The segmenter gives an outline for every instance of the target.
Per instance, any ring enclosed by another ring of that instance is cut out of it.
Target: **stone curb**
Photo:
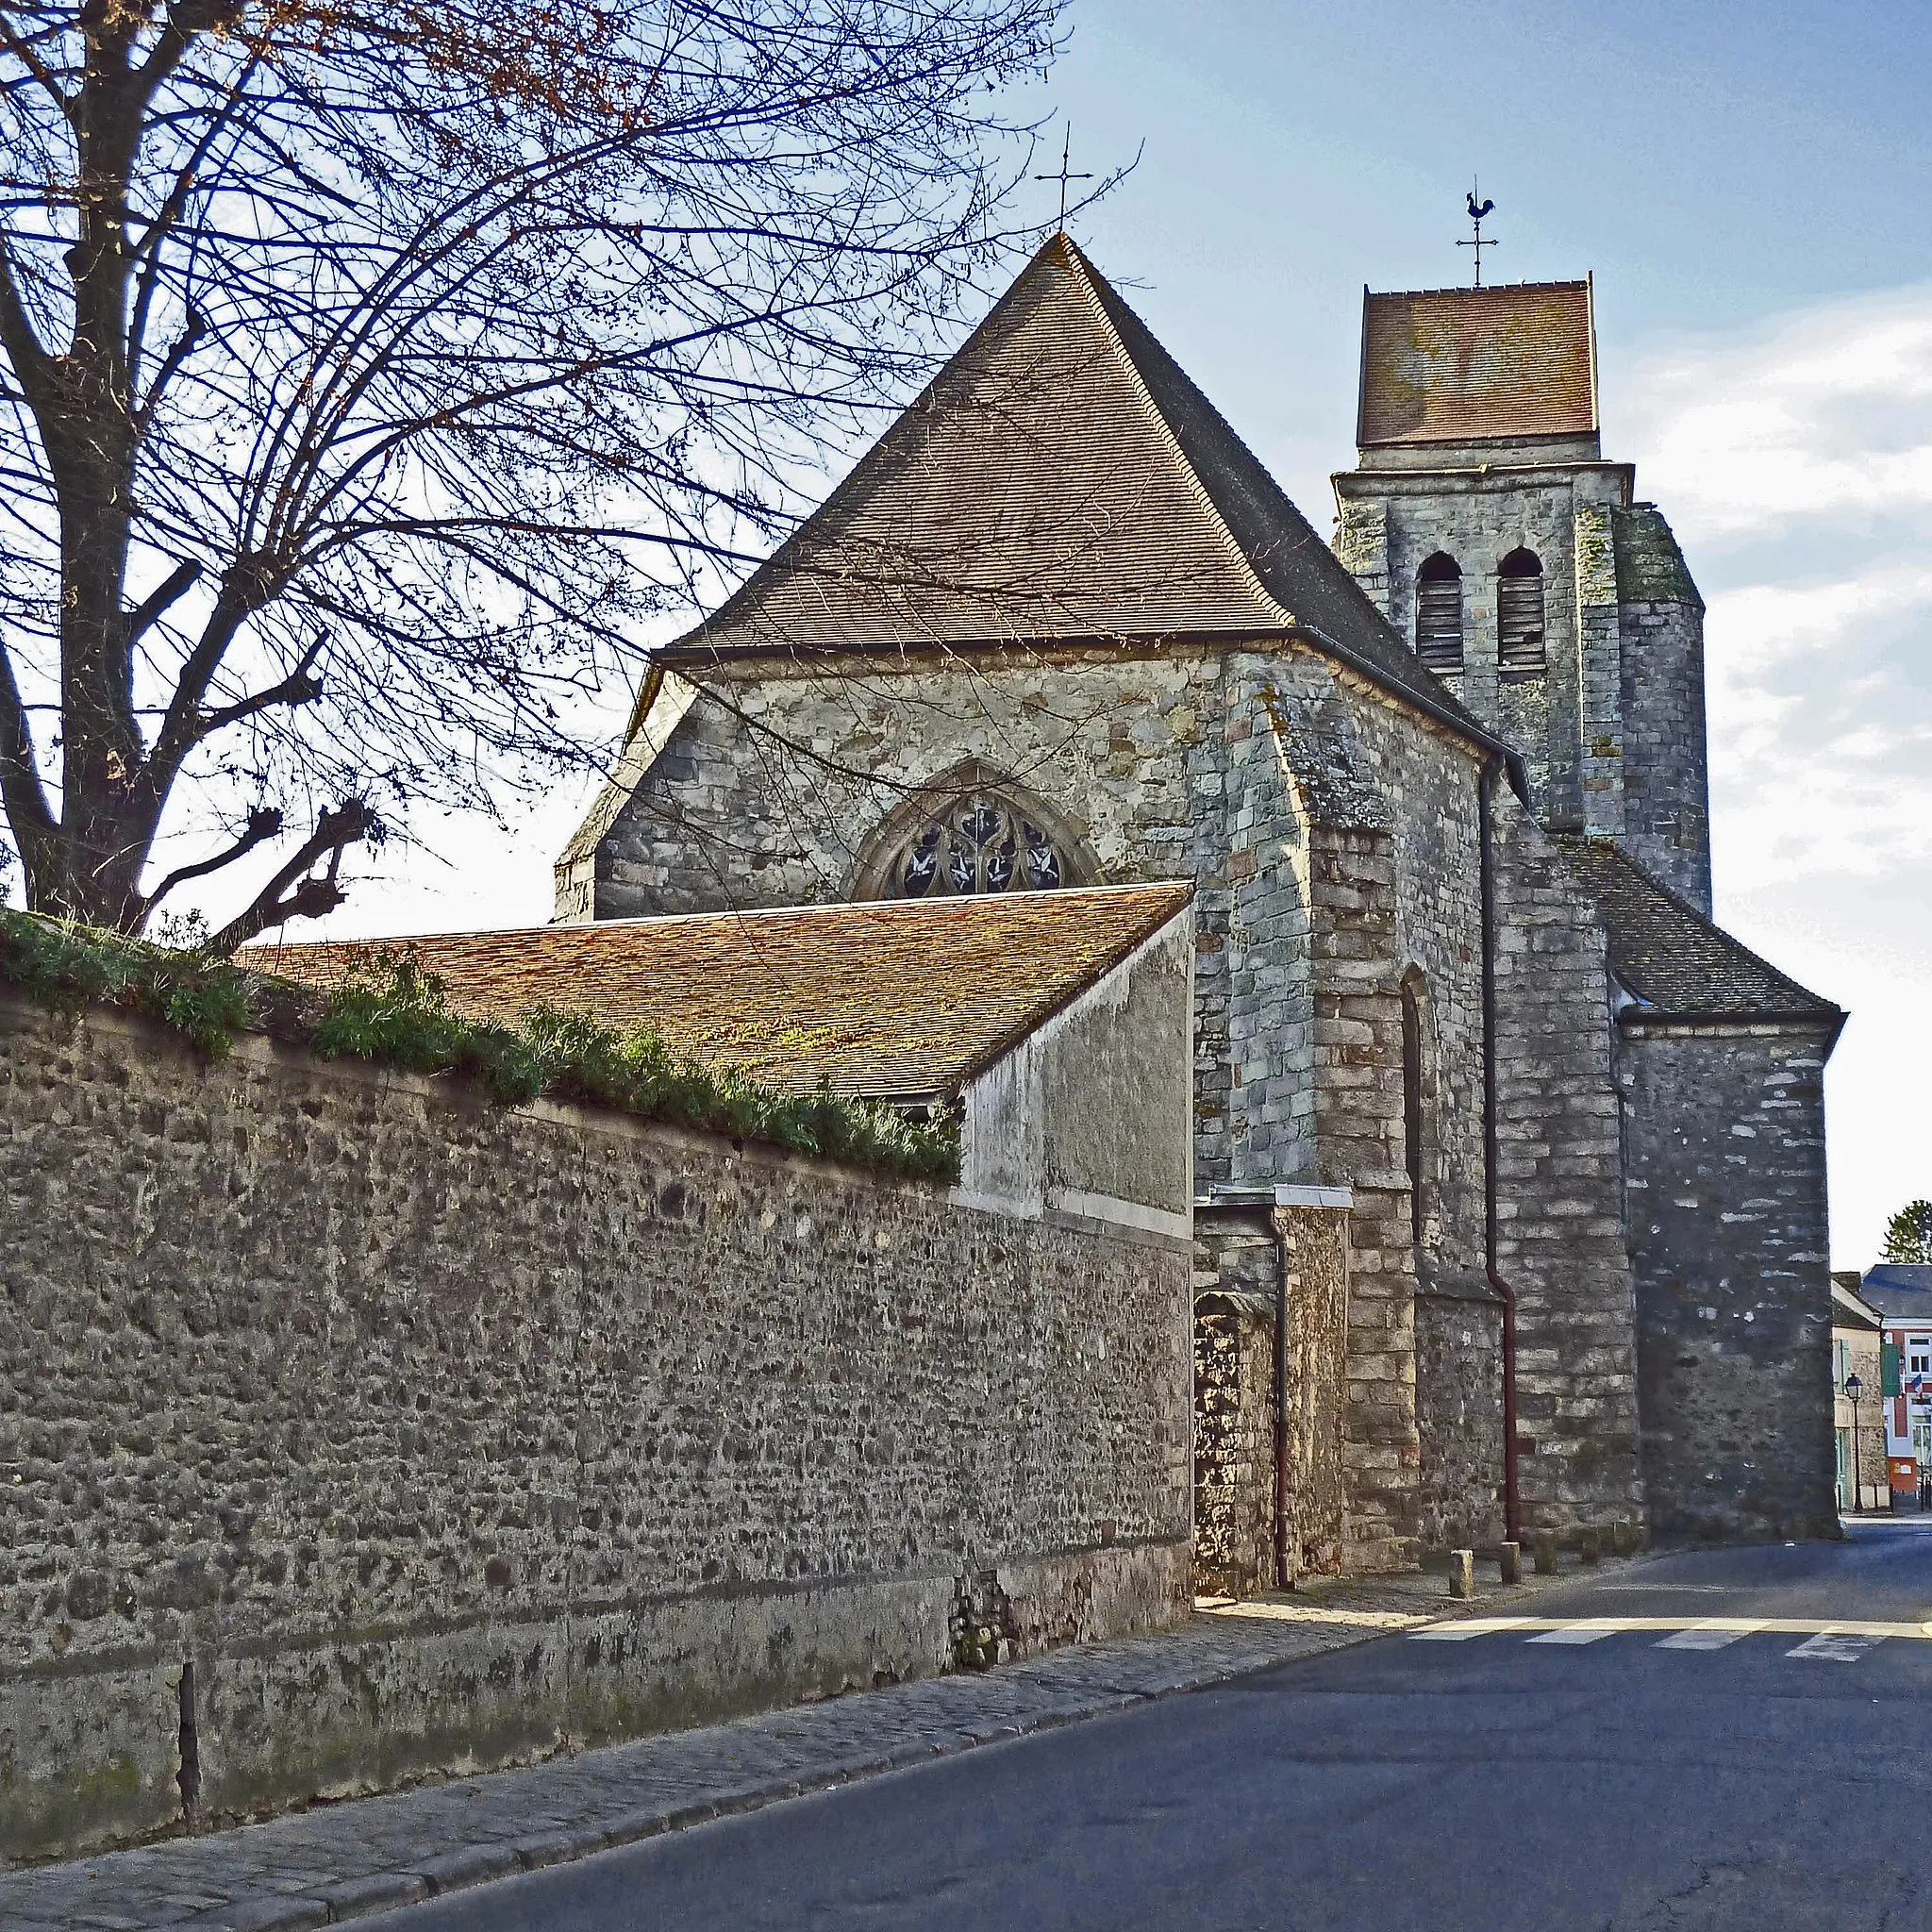
[[[1046,1707],[975,1726],[970,1717],[947,1735],[718,1792],[695,1803],[644,1807],[572,1828],[465,1845],[404,1867],[286,1893],[257,1894],[167,1922],[169,1928],[206,1928],[206,1932],[296,1932],[364,1918],[525,1873],[544,1870],[725,1817],[745,1815],[780,1802],[1194,1692],[1294,1662],[1400,1634],[1400,1625],[1277,1622],[1257,1607],[1253,1652],[1238,1660],[1175,1668],[1174,1674],[1144,1689],[1064,1689]],[[1407,1591],[1418,1622],[1480,1615],[1557,1586],[1622,1571],[1632,1559],[1607,1559],[1599,1569],[1528,1578],[1514,1587],[1489,1586],[1474,1600],[1457,1600]],[[67,1932],[81,1924],[136,1925],[142,1922],[92,1914],[42,1922],[8,1920],[8,1932]],[[1237,1625],[1246,1619],[1240,1610],[1209,1610],[1196,1620],[1195,1632],[1209,1618]],[[1318,1607],[1327,1591],[1311,1591],[1295,1601]],[[1060,1654],[1076,1661],[1078,1648]]]

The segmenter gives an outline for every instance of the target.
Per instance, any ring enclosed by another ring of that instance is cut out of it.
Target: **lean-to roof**
[[[366,941],[251,946],[240,958],[251,969],[325,988],[369,969],[380,957],[406,957],[442,981],[451,1007],[470,1019],[507,1021],[538,1007],[587,1014],[607,1026],[657,1031],[675,1052],[714,1067],[741,1066],[779,1091],[809,1091],[824,1081],[845,1095],[920,1096],[949,1091],[982,1070],[1186,909],[1192,887],[1168,884],[706,914]]]
[[[1576,877],[1598,905],[1607,928],[1609,965],[1618,981],[1644,1006],[1664,1014],[1701,1018],[1811,1020],[1835,1025],[1843,1020],[1842,1010],[1776,970],[1654,877],[1607,839],[1565,837],[1557,841]]]

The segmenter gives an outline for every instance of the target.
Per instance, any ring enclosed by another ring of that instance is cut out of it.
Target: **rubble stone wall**
[[[1830,1291],[1826,1221],[1823,1072],[1829,1039],[1818,1026],[1632,1022],[1624,1026],[1622,1067],[1628,1097],[1629,1216],[1635,1266],[1644,1461],[1654,1529],[1660,1538],[1790,1539],[1835,1535]]]
[[[949,1667],[956,1630],[1001,1602],[1000,1643],[1018,1651],[1169,1623],[1189,1602],[1191,1263],[1183,1242],[974,1211],[935,1190],[578,1108],[494,1109],[449,1083],[331,1062],[253,1037],[210,1066],[147,1023],[105,1013],[70,1024],[0,996],[0,1855],[42,1855],[152,1829],[177,1814],[178,1681],[194,1661],[204,1808],[217,1818],[506,1761]]]

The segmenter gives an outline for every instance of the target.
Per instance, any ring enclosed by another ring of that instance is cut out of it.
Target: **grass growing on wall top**
[[[450,1009],[441,982],[405,958],[376,958],[370,970],[322,994],[245,971],[198,951],[173,949],[0,908],[0,978],[52,1010],[74,1013],[97,1003],[142,1012],[171,1026],[210,1058],[224,1055],[240,1033],[264,1030],[306,1044],[321,1058],[351,1058],[474,1082],[499,1105],[523,1105],[543,1094],[899,1174],[950,1183],[958,1174],[958,1138],[947,1129],[910,1123],[890,1108],[821,1090],[808,1094],[777,1094],[734,1069],[712,1069],[676,1056],[654,1033],[622,1033],[581,1015],[537,1008],[506,1024],[469,1020]]]

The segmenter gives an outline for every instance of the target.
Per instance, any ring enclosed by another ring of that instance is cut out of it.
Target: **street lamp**
[[[1854,1490],[1853,1513],[1857,1514],[1861,1507],[1861,1476],[1859,1465],[1859,1436],[1858,1407],[1863,1388],[1862,1379],[1855,1372],[1848,1375],[1843,1385],[1844,1392],[1854,1407],[1853,1447],[1855,1486]]]

